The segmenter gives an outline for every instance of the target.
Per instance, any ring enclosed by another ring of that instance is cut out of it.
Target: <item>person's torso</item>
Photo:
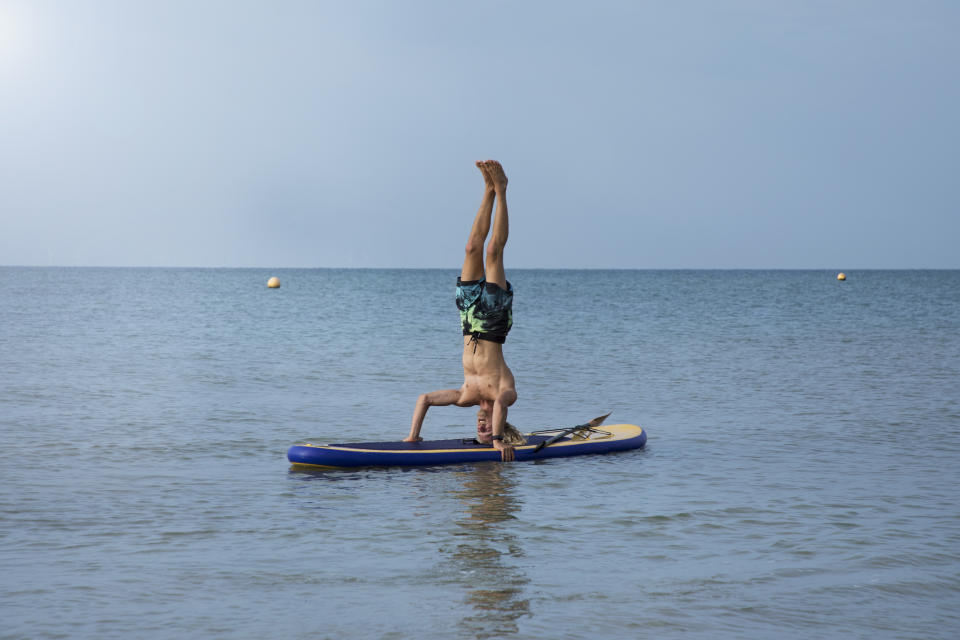
[[[497,343],[481,340],[473,342],[469,336],[464,336],[464,344],[463,359],[465,400],[476,402],[483,400],[495,401],[504,390],[515,389],[515,382],[512,372],[506,364],[503,356],[502,345]]]

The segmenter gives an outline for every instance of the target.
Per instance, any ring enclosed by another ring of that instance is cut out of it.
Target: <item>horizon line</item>
[[[57,264],[40,265],[22,264],[3,264],[0,268],[8,269],[172,269],[195,270],[375,270],[406,270],[415,271],[440,270],[459,271],[460,267],[402,267],[364,266],[211,266],[157,265],[79,265]],[[837,271],[841,272],[852,271],[945,271],[960,270],[960,266],[953,267],[762,267],[593,267],[512,267],[507,269],[513,271]]]

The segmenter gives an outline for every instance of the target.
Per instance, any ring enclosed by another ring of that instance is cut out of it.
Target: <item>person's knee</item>
[[[488,261],[496,261],[502,258],[504,247],[503,243],[499,243],[491,240],[488,244],[486,250]]]
[[[483,250],[483,241],[472,237],[468,239],[465,248],[465,253],[472,256],[481,257]]]

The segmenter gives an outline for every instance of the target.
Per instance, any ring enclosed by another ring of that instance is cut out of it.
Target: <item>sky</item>
[[[458,269],[483,185],[475,160],[498,159],[509,177],[510,240],[504,254],[507,268],[960,268],[960,2],[919,0],[699,1],[437,1],[0,0],[0,265],[267,267],[422,267]]]

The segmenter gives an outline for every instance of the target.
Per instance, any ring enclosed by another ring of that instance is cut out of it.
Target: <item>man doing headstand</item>
[[[441,390],[420,395],[417,401],[407,442],[419,441],[421,429],[428,407],[453,405],[464,407],[480,405],[477,415],[477,440],[500,450],[502,461],[513,461],[514,448],[503,441],[508,408],[517,400],[514,376],[504,360],[502,346],[512,325],[512,288],[504,275],[503,254],[509,230],[507,205],[505,195],[508,180],[499,161],[476,162],[484,178],[485,191],[466,244],[464,264],[458,281],[456,298],[463,329],[463,354],[464,384],[458,389]],[[491,237],[486,247],[486,269],[484,265],[484,244],[489,232]],[[496,215],[491,226],[494,203],[496,202]]]

